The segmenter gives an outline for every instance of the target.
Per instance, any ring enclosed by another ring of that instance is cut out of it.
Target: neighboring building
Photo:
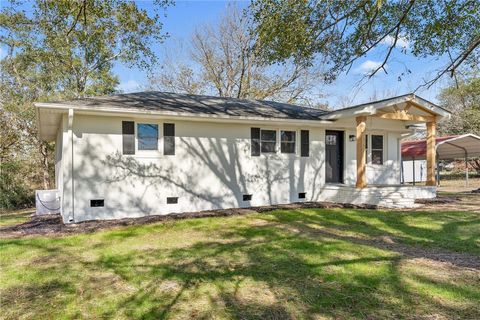
[[[109,219],[225,208],[244,207],[307,201],[327,201],[374,204],[396,207],[412,206],[416,197],[435,197],[434,174],[429,175],[429,187],[400,187],[401,143],[402,135],[409,134],[411,125],[426,122],[431,137],[435,137],[435,122],[450,116],[447,111],[417,96],[410,94],[329,112],[280,103],[156,92],[142,92],[54,103],[36,103],[40,138],[49,141],[56,141],[56,187],[60,190],[64,222],[75,222],[93,219]],[[434,166],[435,154],[431,152],[427,154],[428,163]]]

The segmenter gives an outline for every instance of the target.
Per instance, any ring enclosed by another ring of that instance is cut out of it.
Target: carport
[[[437,184],[439,184],[440,180],[438,160],[443,160],[464,159],[465,163],[465,183],[467,187],[469,182],[468,160],[469,158],[480,157],[480,137],[473,134],[466,134],[462,135],[439,137],[436,140],[436,147],[435,145],[437,164]],[[401,151],[402,155],[402,184],[404,181],[404,161],[413,161],[413,183],[415,186],[415,160],[426,160],[426,151],[427,145],[426,140],[416,140],[414,141],[406,141],[402,143]]]

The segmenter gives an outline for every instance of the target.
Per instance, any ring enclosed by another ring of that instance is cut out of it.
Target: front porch
[[[356,204],[358,205],[363,204],[372,205],[389,208],[411,208],[416,206],[415,199],[430,199],[436,197],[436,186],[420,186],[398,185],[371,185],[360,188],[353,186],[338,184],[326,184],[322,189],[320,193],[321,197],[320,201],[324,201],[340,203]]]
[[[349,152],[351,161],[345,175],[344,179],[329,179],[328,168],[326,178],[327,183],[323,188],[321,201],[330,201],[343,203],[375,205],[385,207],[401,208],[414,207],[416,199],[427,199],[436,197],[436,178],[435,174],[436,160],[436,152],[435,143],[437,122],[449,117],[449,112],[413,94],[409,94],[376,102],[368,103],[330,113],[328,119],[336,121],[339,126],[345,123],[343,119],[350,118],[356,130],[349,134],[349,144],[345,151]],[[396,178],[395,172],[400,172],[401,155],[400,146],[401,140],[413,133],[412,127],[417,126],[423,123],[426,127],[426,147],[427,177],[426,186],[408,186],[400,184],[400,175]],[[396,141],[387,136],[374,132],[380,128],[389,132],[401,132]],[[375,145],[372,140],[374,135],[381,138]],[[339,161],[339,166],[342,170],[343,161]],[[329,169],[335,171],[335,166],[330,165]],[[327,184],[338,181],[344,184]],[[376,151],[374,163],[372,154]],[[333,161],[335,165],[335,156]]]

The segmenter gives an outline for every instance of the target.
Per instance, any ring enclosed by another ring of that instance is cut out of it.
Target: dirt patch
[[[460,197],[452,197],[440,196],[435,198],[429,199],[417,199],[416,198],[415,203],[420,204],[438,204],[455,203],[462,199],[458,198]]]
[[[468,211],[478,213],[480,213],[480,193],[470,192],[454,193],[441,193],[435,198],[431,199],[427,199],[417,200],[416,202],[424,205],[420,208],[414,210],[419,210],[426,211],[424,210],[441,211]]]
[[[366,205],[360,205],[342,204],[326,202],[304,202],[282,205],[265,206],[248,208],[240,208],[204,211],[199,212],[177,213],[166,215],[154,215],[137,218],[130,218],[114,220],[96,220],[88,221],[72,224],[64,224],[60,215],[54,215],[32,216],[30,220],[24,223],[0,228],[0,238],[13,238],[25,236],[47,235],[50,236],[61,236],[71,234],[90,233],[99,230],[109,229],[117,227],[148,224],[163,221],[197,218],[212,217],[219,217],[250,214],[256,212],[265,212],[282,209],[287,210],[307,208],[343,208],[366,209],[376,209],[376,206]]]

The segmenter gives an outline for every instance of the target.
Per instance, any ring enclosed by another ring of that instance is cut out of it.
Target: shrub
[[[24,175],[22,173],[22,167],[19,161],[0,162],[0,209],[7,209],[22,208],[34,205],[34,193],[25,183]]]

